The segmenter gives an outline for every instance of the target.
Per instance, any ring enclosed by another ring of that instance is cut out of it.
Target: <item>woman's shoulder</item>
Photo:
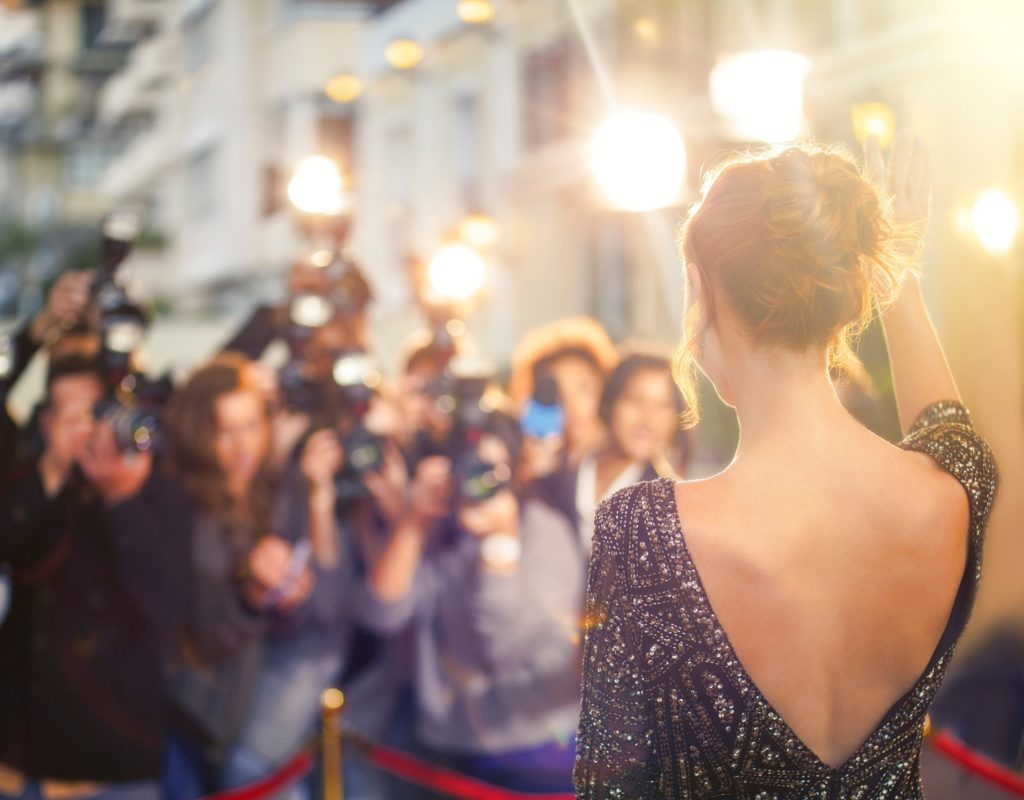
[[[628,527],[643,515],[643,511],[656,502],[661,503],[665,488],[671,489],[672,479],[665,477],[656,477],[646,480],[642,480],[618,490],[601,501],[597,506],[594,521]]]
[[[649,569],[661,572],[667,559],[675,550],[671,540],[675,532],[672,520],[675,513],[673,479],[659,478],[653,480],[641,481],[620,489],[599,503],[595,513],[594,552],[597,559],[604,555],[616,555],[627,560],[631,567],[631,574],[637,576]]]
[[[940,468],[958,481],[968,496],[972,520],[977,524],[986,522],[994,500],[999,480],[998,468],[990,444],[975,430],[969,411],[957,400],[942,400],[929,405],[920,412],[907,435],[898,444],[899,449],[926,454]]]

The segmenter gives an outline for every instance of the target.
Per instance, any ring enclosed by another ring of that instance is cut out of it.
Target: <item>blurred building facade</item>
[[[303,245],[275,187],[302,156],[322,151],[339,158],[352,182],[356,208],[350,246],[375,285],[378,348],[387,354],[419,320],[409,313],[408,259],[430,257],[471,213],[491,217],[499,237],[484,253],[491,266],[489,296],[468,323],[482,349],[502,361],[525,329],[567,314],[588,312],[600,318],[616,337],[643,336],[674,341],[683,299],[674,227],[697,192],[703,167],[740,143],[709,91],[709,73],[730,53],[781,49],[805,54],[811,63],[802,104],[807,134],[857,147],[851,110],[865,102],[884,102],[899,123],[925,135],[935,152],[935,220],[925,266],[928,297],[964,396],[1000,457],[1005,485],[991,529],[989,573],[972,636],[1005,617],[1024,618],[1024,587],[1017,575],[1024,558],[1024,494],[1013,489],[1024,480],[1023,238],[1006,254],[986,253],[962,222],[981,191],[993,185],[1024,201],[1024,59],[1015,35],[1024,28],[1024,3],[1005,0],[478,0],[494,17],[478,26],[462,20],[459,0],[356,2],[321,0],[120,0],[106,4],[105,27],[132,44],[95,99],[95,122],[115,144],[114,156],[98,181],[107,204],[141,203],[167,242],[165,250],[135,260],[145,289],[185,308],[211,303],[235,309],[279,293],[279,276]],[[640,216],[612,209],[597,193],[587,164],[587,142],[596,125],[616,105],[662,112],[678,124],[687,143],[689,179],[677,206]],[[41,59],[41,49],[62,48],[55,20],[89,4],[64,0],[28,10],[41,22],[27,24],[18,58],[1,57],[0,114],[27,102],[16,78]],[[399,70],[388,60],[388,46],[403,38],[417,42],[422,57]],[[340,103],[324,90],[338,74],[357,78],[359,87]],[[52,85],[55,98],[80,96],[58,79]],[[60,108],[61,102],[35,100],[35,108]],[[65,201],[71,210],[81,202],[72,190]],[[24,206],[33,192],[18,193]]]
[[[15,257],[5,264],[0,281],[0,306],[6,312],[31,310],[40,300],[40,287],[56,273],[93,230],[108,201],[98,191],[99,182],[116,148],[116,142],[95,121],[96,98],[105,80],[117,69],[131,40],[103,38],[107,15],[104,3],[93,0],[53,0],[49,2],[8,2],[0,11],[0,228],[6,254],[13,250]]]

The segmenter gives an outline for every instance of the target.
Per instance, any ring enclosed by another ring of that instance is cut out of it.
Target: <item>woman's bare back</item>
[[[789,726],[823,762],[837,766],[859,747],[895,702],[914,684],[926,667],[945,628],[964,571],[970,508],[962,485],[925,454],[899,449],[863,429],[848,432],[841,444],[818,456],[793,451],[783,464],[748,461],[706,480],[676,484],[676,501],[683,533],[711,604],[747,673]]]

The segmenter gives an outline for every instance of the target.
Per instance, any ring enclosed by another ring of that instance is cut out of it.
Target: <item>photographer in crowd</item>
[[[172,399],[164,418],[169,449],[167,462],[156,467],[149,452],[126,458],[117,451],[110,429],[100,428],[85,465],[108,505],[126,578],[160,630],[170,719],[164,761],[164,791],[167,798],[194,798],[231,784],[235,750],[253,704],[267,639],[277,626],[293,631],[318,610],[311,598],[323,575],[340,567],[332,524],[322,524],[322,466],[311,469],[309,557],[304,558],[279,532],[283,523],[274,473],[270,466],[270,411],[261,386],[249,362],[239,356],[224,356],[199,369]],[[340,454],[325,451],[317,461],[326,466]]]
[[[44,307],[20,327],[8,338],[5,368],[0,374],[0,474],[16,460],[29,454],[37,443],[35,419],[29,426],[31,436],[17,426],[7,407],[7,398],[38,351],[52,348],[63,340],[64,350],[70,349],[76,339],[68,333],[81,327],[90,297],[90,287],[95,274],[91,271],[70,271],[62,273],[48,290]]]
[[[30,782],[46,780],[49,791],[103,797],[127,790],[126,785],[158,776],[163,722],[159,690],[159,668],[144,614],[120,577],[115,548],[98,488],[86,468],[88,447],[96,427],[94,407],[106,390],[99,362],[73,352],[50,360],[45,395],[38,418],[44,450],[12,468],[0,492],[0,562],[11,565],[13,589],[10,615],[0,627],[0,760],[5,780],[0,792],[14,796],[31,791]],[[106,785],[82,787],[81,780]]]
[[[573,755],[571,739],[578,712],[578,626],[583,588],[583,564],[571,528],[557,512],[537,502],[521,502],[510,482],[519,448],[517,423],[494,411],[461,444],[453,459],[437,454],[418,463],[405,509],[381,555],[367,577],[362,612],[364,620],[381,632],[394,632],[411,623],[415,632],[415,687],[418,737],[434,758],[472,776],[509,788],[527,791],[567,791]]]

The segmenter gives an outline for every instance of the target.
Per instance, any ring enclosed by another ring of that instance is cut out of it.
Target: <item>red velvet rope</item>
[[[957,738],[946,732],[939,732],[926,739],[935,750],[970,773],[977,776],[1018,796],[1024,797],[1024,776],[1005,767],[969,747]]]
[[[203,800],[259,800],[272,797],[309,773],[313,768],[314,760],[310,753],[300,752],[270,776],[237,788],[229,789],[206,796]]]
[[[505,790],[430,764],[424,761],[375,743],[369,743],[362,756],[370,763],[408,781],[458,800],[575,800],[575,794],[536,794]]]
[[[353,737],[355,744],[361,747],[363,756],[369,763],[411,783],[428,788],[456,800],[574,800],[573,794],[531,794],[501,789],[379,744]],[[925,739],[937,752],[969,773],[1018,796],[1024,797],[1024,776],[1005,767],[972,749],[949,733],[939,732]],[[303,752],[295,756],[271,776],[244,786],[209,795],[203,800],[262,800],[270,797],[306,775],[313,769],[314,759],[309,753]]]

